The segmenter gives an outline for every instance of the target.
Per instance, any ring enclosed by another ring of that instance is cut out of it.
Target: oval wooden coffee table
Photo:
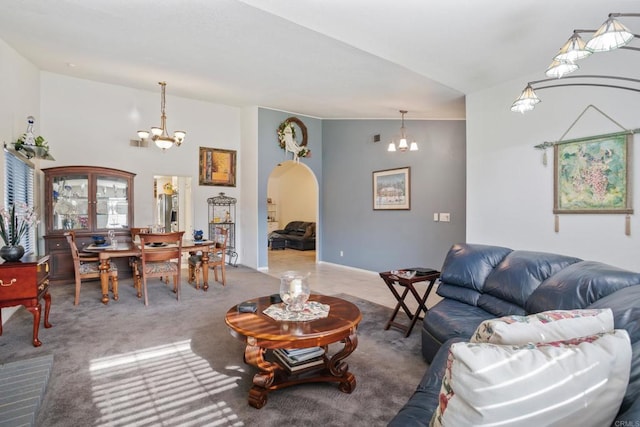
[[[244,358],[245,363],[257,367],[259,371],[253,378],[253,385],[249,392],[248,404],[259,409],[266,404],[267,394],[271,391],[298,384],[313,382],[338,382],[341,392],[350,393],[356,388],[356,380],[354,375],[348,371],[348,364],[344,361],[358,346],[356,330],[362,316],[357,306],[340,298],[312,294],[308,300],[330,305],[328,317],[304,322],[278,321],[262,313],[271,305],[270,297],[262,297],[248,301],[257,303],[257,311],[253,313],[242,313],[237,311],[237,306],[230,308],[226,314],[225,321],[234,336],[246,343]],[[325,351],[322,364],[297,372],[291,372],[275,358],[270,356],[267,350],[307,348],[316,346],[323,347]],[[335,343],[343,343],[343,347],[336,352],[328,353],[328,346]],[[273,361],[264,358],[268,354]]]

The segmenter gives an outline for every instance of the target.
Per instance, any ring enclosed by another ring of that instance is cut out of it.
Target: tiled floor
[[[333,264],[323,263],[317,264],[315,251],[299,251],[291,249],[268,251],[269,270],[265,273],[275,277],[280,277],[281,273],[288,270],[310,273],[309,281],[312,290],[329,295],[343,293],[351,295],[393,308],[396,304],[395,298],[377,273]],[[439,297],[433,291],[426,303],[429,308],[438,301]],[[407,298],[408,305],[413,310],[415,306],[410,298]],[[417,288],[420,292],[424,291],[423,285],[419,284]]]

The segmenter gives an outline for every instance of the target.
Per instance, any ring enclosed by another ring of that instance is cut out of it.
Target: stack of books
[[[274,354],[280,363],[291,372],[295,372],[315,366],[322,365],[324,362],[323,357],[325,352],[322,347],[309,347],[311,348],[291,349],[277,349],[273,351]]]

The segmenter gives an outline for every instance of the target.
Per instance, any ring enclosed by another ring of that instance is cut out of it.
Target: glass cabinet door
[[[128,181],[126,178],[122,178],[110,176],[98,176],[96,182],[96,193],[95,197],[96,203],[96,229],[120,229],[129,227],[129,206],[128,193],[129,195]]]
[[[88,175],[55,176],[52,183],[53,211],[53,230],[80,230],[89,228],[89,184]]]

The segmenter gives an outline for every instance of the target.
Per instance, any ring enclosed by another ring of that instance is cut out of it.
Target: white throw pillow
[[[526,316],[513,315],[484,321],[480,324],[471,338],[470,342],[485,342],[497,344],[523,345],[529,343],[546,343],[593,335],[612,331],[614,327],[613,312],[609,309],[582,309],[580,310],[560,310],[548,311]]]
[[[555,426],[602,426],[611,424],[617,413],[628,384],[631,358],[631,344],[626,330],[616,330],[608,333],[559,342],[534,345],[515,346],[484,343],[456,343],[451,346],[439,398],[439,405],[431,420],[431,426]]]

